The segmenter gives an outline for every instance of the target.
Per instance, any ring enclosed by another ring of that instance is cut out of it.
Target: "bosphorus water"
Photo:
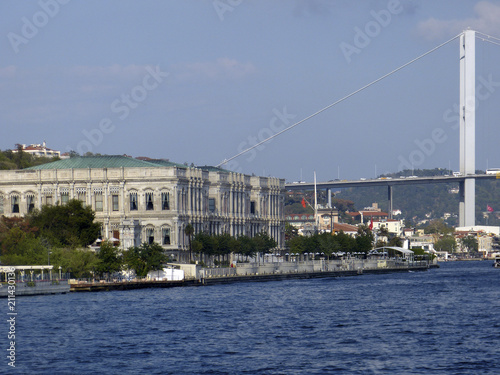
[[[18,298],[16,308],[18,312],[16,330],[16,369],[8,368],[6,358],[0,368],[5,372],[43,374],[275,374],[497,374],[500,345],[500,270],[493,268],[491,261],[441,263],[441,268],[422,272],[400,273],[337,278],[246,283],[200,287],[86,293]]]

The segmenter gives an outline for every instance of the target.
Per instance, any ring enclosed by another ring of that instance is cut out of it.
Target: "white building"
[[[38,144],[24,145],[26,144],[15,145],[21,148],[23,152],[30,154],[37,157],[61,157],[61,152],[56,150],[52,150],[52,149],[46,147],[46,143],[45,140],[42,144]],[[18,153],[18,149],[15,149],[11,151],[14,153]]]
[[[78,199],[96,212],[96,220],[102,224],[102,239],[119,239],[121,249],[136,246],[143,242],[156,242],[182,259],[188,247],[188,240],[184,233],[185,226],[192,224],[196,232],[205,231],[211,234],[229,233],[234,236],[243,235],[253,236],[263,230],[276,240],[280,248],[284,247],[284,179],[250,176],[212,167],[192,168],[162,160],[144,161],[122,156],[93,156],[66,159],[22,170],[0,171],[0,215],[13,216],[22,216],[43,205],[62,204],[71,199]]]
[[[373,220],[373,230],[379,229],[383,227],[385,227],[389,233],[394,234],[398,236],[402,234],[403,226],[402,220],[388,219],[383,219],[381,220]]]

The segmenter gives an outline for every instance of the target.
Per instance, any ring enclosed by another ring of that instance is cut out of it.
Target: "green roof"
[[[32,170],[49,169],[75,169],[98,168],[110,168],[133,167],[140,167],[144,168],[151,167],[160,167],[160,164],[136,159],[129,157],[117,155],[108,155],[104,156],[89,156],[73,157],[68,159],[64,159],[53,162],[31,167],[26,169]]]
[[[155,159],[141,160],[130,157],[118,155],[104,155],[100,156],[82,156],[74,157],[27,168],[29,170],[54,169],[77,169],[100,168],[128,168],[133,167],[144,168],[173,167],[185,169],[188,168],[186,165],[172,162],[161,159]],[[229,171],[218,167],[210,166],[197,166],[196,168],[211,172],[229,172]]]
[[[147,162],[157,164],[157,166],[162,166],[171,167],[171,166],[185,169],[189,168],[186,165],[177,163],[171,162],[167,160],[159,159],[148,159]]]

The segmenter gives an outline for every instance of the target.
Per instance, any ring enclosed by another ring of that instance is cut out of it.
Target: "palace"
[[[124,156],[88,156],[56,161],[22,170],[0,171],[0,215],[11,216],[22,216],[45,205],[62,204],[77,198],[96,212],[96,220],[102,224],[102,239],[118,242],[123,250],[144,243],[158,242],[166,250],[183,259],[188,248],[188,240],[184,233],[186,225],[191,224],[197,232],[204,231],[211,234],[229,233],[234,236],[247,235],[251,237],[263,230],[277,241],[279,249],[284,247],[284,180],[271,177],[250,176],[213,167],[191,167],[162,160],[140,160]]]

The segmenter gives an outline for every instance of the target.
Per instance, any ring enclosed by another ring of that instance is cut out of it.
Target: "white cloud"
[[[109,66],[76,66],[69,69],[69,74],[78,77],[106,79],[124,78],[127,79],[141,77],[145,75],[146,70],[145,70],[147,66],[136,65],[122,66],[116,64]]]
[[[439,39],[456,35],[468,28],[489,34],[500,35],[500,24],[498,21],[500,18],[500,6],[487,1],[479,1],[474,7],[475,16],[470,18],[464,19],[441,20],[435,18],[431,18],[418,24],[417,28],[419,35],[420,35],[430,40]]]
[[[224,58],[220,58],[215,61],[205,62],[200,62],[178,65],[174,65],[173,68],[175,75],[179,80],[186,81],[204,79],[212,80],[225,79],[238,79],[255,73],[257,68],[251,63],[243,63],[234,59]]]

